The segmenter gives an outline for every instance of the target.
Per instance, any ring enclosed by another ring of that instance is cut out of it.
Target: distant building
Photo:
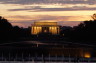
[[[33,26],[32,24],[31,34],[36,35],[42,33],[51,33],[53,35],[58,35],[59,33],[59,29],[60,29],[58,24],[56,23],[58,22],[34,22]]]

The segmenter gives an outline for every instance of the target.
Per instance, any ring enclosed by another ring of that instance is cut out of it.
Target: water
[[[86,58],[82,57],[83,54],[83,57],[86,52],[88,53],[89,52],[90,54],[91,49],[89,48],[83,48],[80,46],[81,47],[77,47],[78,45],[70,47],[70,48],[64,46],[68,46],[68,43],[64,44],[50,43],[44,43],[36,41],[28,41],[24,42],[18,42],[18,43],[16,42],[12,43],[2,44],[2,46],[0,46],[0,63],[91,63],[89,62],[94,63],[96,63],[96,58]],[[81,57],[80,54],[80,53],[82,53]],[[79,60],[78,58],[79,56]]]

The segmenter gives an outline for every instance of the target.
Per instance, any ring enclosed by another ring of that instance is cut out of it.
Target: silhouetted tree
[[[63,27],[59,27],[61,28],[60,33],[62,36],[69,37],[71,32],[69,31],[72,31],[72,27],[68,26],[61,26]]]
[[[78,26],[74,27],[73,26],[73,31],[72,38],[74,38],[74,40],[78,40],[81,41],[79,40],[88,41],[96,41],[96,14],[93,14],[92,19],[93,17],[93,20],[85,21],[79,24]]]
[[[91,16],[93,19],[94,20],[96,20],[96,13]]]
[[[11,38],[12,36],[11,37],[12,33],[11,35],[12,31],[12,25],[8,22],[9,21],[1,16],[0,17],[0,39],[2,40],[6,40]]]
[[[10,41],[19,40],[23,37],[28,37],[32,34],[29,33],[31,33],[30,30],[31,32],[30,28],[21,28],[17,26],[12,26],[11,23],[8,22],[8,20],[1,16],[0,17],[0,41]]]

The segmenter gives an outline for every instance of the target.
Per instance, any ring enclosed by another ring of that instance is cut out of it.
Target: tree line
[[[94,14],[90,17],[92,17],[92,20],[85,21],[81,23],[77,26],[72,27],[74,28],[69,28],[67,29],[62,31],[62,34],[65,34],[65,38],[66,37],[70,40],[83,41],[89,42],[88,41],[90,42],[95,41],[96,41],[96,14]]]
[[[81,23],[77,26],[71,27],[66,26],[60,27],[61,31],[60,30],[60,35],[58,36],[60,40],[64,40],[66,38],[67,40],[71,40],[75,41],[73,40],[82,41],[96,41],[96,14],[93,14],[91,17],[94,19],[92,20],[85,21]],[[16,40],[15,41],[25,37],[25,38],[32,37],[33,37],[31,34],[31,28],[30,27],[28,28],[22,28],[21,26],[21,28],[17,26],[12,26],[12,24],[8,22],[8,20],[1,16],[0,17],[0,41],[10,41],[14,40],[12,41]],[[53,37],[56,38],[57,40],[57,37]]]
[[[30,28],[21,28],[17,26],[12,26],[12,24],[8,22],[8,20],[1,16],[0,17],[0,41],[11,41],[18,40],[22,37],[28,37],[30,34]]]

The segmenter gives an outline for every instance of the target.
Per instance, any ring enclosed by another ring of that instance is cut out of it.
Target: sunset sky
[[[0,0],[0,16],[2,16],[8,19],[10,23],[11,22],[13,25],[17,25],[21,27],[23,27],[21,26],[26,27],[31,26],[32,23],[36,21],[57,21],[60,25],[67,26],[73,26],[77,25],[81,22],[86,20],[90,20],[91,18],[90,16],[95,13],[96,13],[96,0]]]

